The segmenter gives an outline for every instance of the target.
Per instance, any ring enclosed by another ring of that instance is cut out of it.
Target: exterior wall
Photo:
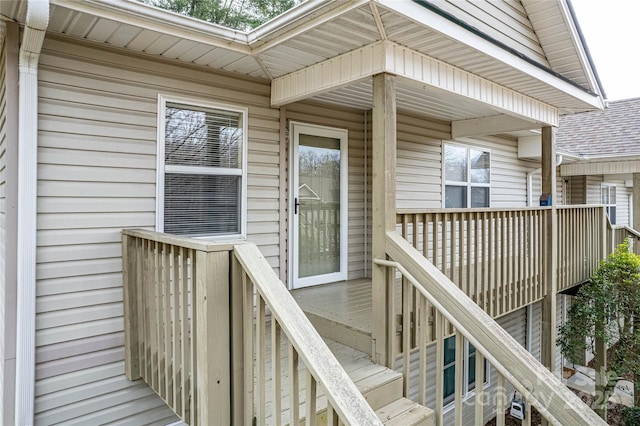
[[[524,346],[526,341],[526,312],[524,308],[497,319],[497,322],[519,342]],[[485,393],[484,419],[483,425],[495,416],[495,392],[497,381],[497,374],[495,369],[491,367],[486,371],[489,378]],[[429,344],[427,351],[427,398],[426,407],[434,408],[435,403],[435,344]],[[419,390],[417,385],[419,378],[419,371],[418,367],[419,357],[417,352],[411,356],[411,385],[409,399],[418,400]],[[463,417],[462,424],[469,425],[474,423],[474,401],[472,396],[463,406]],[[445,411],[443,424],[447,425],[454,424],[454,416],[453,403]],[[513,391],[513,387],[507,383],[507,391],[508,395],[512,395]],[[398,365],[397,371],[401,371],[402,365]]]
[[[601,204],[601,183],[603,183],[603,176],[598,176],[591,175],[585,177],[586,193],[586,204]]]
[[[567,187],[569,194],[568,204],[586,204],[586,176],[572,176],[565,179],[568,181]]]
[[[360,278],[365,276],[365,202],[366,198],[365,189],[365,154],[364,143],[365,139],[364,112],[355,110],[324,106],[308,103],[298,103],[287,106],[286,113],[287,120],[320,125],[348,130],[348,222],[348,279]],[[285,226],[283,231],[287,231]]]
[[[157,100],[159,92],[249,107],[248,238],[258,244],[270,263],[277,269],[279,262],[279,112],[269,107],[269,85],[253,80],[243,80],[193,68],[126,55],[119,52],[47,38],[41,59],[40,74],[40,120],[37,275],[36,394],[35,408],[37,425],[69,421],[87,424],[123,421],[133,424],[168,422],[174,418],[163,402],[142,382],[131,383],[124,376],[120,230],[125,227],[155,228],[156,139]]]
[[[442,208],[442,145],[447,142],[449,129],[448,125],[402,115],[398,117],[397,192],[397,208]],[[488,137],[480,139],[467,138],[456,141],[455,143],[487,149],[491,152],[491,196],[490,206],[494,208],[523,207],[527,205],[527,187],[526,176],[527,172],[539,166],[534,162],[517,159],[517,140],[503,138]],[[534,185],[534,205],[538,204],[539,193],[538,185]]]
[[[470,25],[542,64],[548,65],[546,58],[531,24],[523,7],[519,0],[513,1],[504,0],[487,2],[481,2],[468,0],[462,1],[449,0],[438,2],[437,6]]]

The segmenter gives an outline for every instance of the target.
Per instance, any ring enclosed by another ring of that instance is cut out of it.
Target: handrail
[[[537,410],[553,424],[561,425],[574,424],[605,425],[603,421],[549,371],[543,366],[523,347],[485,312],[470,299],[450,280],[396,232],[386,232],[386,251],[389,257],[394,260],[401,266],[400,271],[404,273],[413,286],[462,334],[467,338],[486,359],[526,397]]]
[[[331,405],[345,425],[381,425],[382,423],[347,374],[294,299],[254,243],[235,246],[235,255],[266,304],[305,364],[317,381],[324,388]]]

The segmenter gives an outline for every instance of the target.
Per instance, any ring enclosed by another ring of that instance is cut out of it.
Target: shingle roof
[[[601,156],[624,155],[640,155],[640,98],[634,98],[610,102],[608,108],[598,111],[561,116],[558,129],[556,134],[557,150],[562,153],[595,157]]]

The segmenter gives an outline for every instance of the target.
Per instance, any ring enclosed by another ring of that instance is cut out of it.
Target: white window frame
[[[469,389],[468,376],[469,378],[469,348],[470,342],[466,339],[464,340],[463,370],[462,397],[463,402],[475,396],[476,384],[473,389]],[[486,379],[483,381],[482,388],[487,389],[490,385],[490,366],[486,359],[484,359],[484,375]],[[443,409],[444,412],[450,411],[455,406],[455,398],[445,403]],[[457,367],[455,361],[444,366],[445,367]],[[456,339],[455,334],[447,338]],[[479,353],[477,347],[476,349],[476,357]],[[477,384],[477,371],[476,373],[476,382]],[[455,390],[453,395],[455,395]],[[444,380],[443,385],[444,387]]]
[[[617,208],[617,185],[612,183],[601,183],[601,200],[602,202],[605,190],[608,192],[608,198],[609,202],[608,204],[602,203],[605,207],[606,213],[611,221],[610,211],[610,207],[614,207],[616,212],[615,219],[612,223],[612,225],[616,225],[618,221]],[[612,191],[615,195],[615,203],[611,203],[611,195]]]
[[[471,208],[471,187],[482,187],[489,188],[489,205],[487,208],[491,206],[491,202],[492,160],[492,154],[490,149],[483,147],[448,141],[442,143],[441,155],[442,159],[442,187],[441,191],[442,195],[442,208],[446,208],[446,185],[453,186],[466,187],[467,191],[467,208]],[[467,182],[455,181],[447,180],[446,173],[445,153],[447,145],[455,146],[465,148],[467,153]],[[478,150],[489,154],[489,183],[471,183],[471,170],[470,151],[473,149]]]
[[[157,140],[156,216],[156,232],[164,232],[164,202],[165,172],[194,172],[200,175],[205,174],[227,176],[241,176],[240,215],[240,232],[236,234],[218,235],[200,235],[195,238],[219,241],[246,239],[247,217],[247,192],[248,116],[248,108],[217,102],[205,101],[201,99],[179,96],[158,94]],[[242,161],[242,169],[195,167],[175,165],[165,165],[165,112],[167,103],[177,103],[189,106],[230,111],[242,114],[242,147],[241,151]]]

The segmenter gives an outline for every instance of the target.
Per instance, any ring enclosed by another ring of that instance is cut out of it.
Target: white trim
[[[237,176],[241,176],[241,192],[240,233],[236,234],[226,235],[196,236],[202,238],[215,241],[246,239],[247,225],[247,206],[248,198],[247,194],[248,158],[248,108],[219,102],[214,102],[188,97],[158,94],[157,140],[156,199],[156,232],[164,232],[164,176],[166,172],[176,172],[186,174],[199,174]],[[218,168],[212,168],[192,166],[165,165],[165,110],[167,102],[175,103],[204,108],[237,112],[242,114],[242,169]]]
[[[17,292],[16,368],[15,425],[33,424],[34,420],[35,356],[36,276],[37,216],[37,183],[38,115],[38,63],[49,17],[49,0],[27,0],[27,16],[19,56],[19,112],[18,145],[18,211],[17,278],[18,285]]]
[[[332,282],[346,280],[348,271],[348,143],[348,130],[306,123],[290,121],[290,161],[289,198],[289,221],[290,225],[289,234],[289,288],[293,289]],[[295,208],[295,200],[298,196],[298,188],[296,188],[298,180],[298,145],[300,133],[305,134],[335,138],[340,140],[340,149],[341,153],[340,166],[340,271],[333,273],[302,278],[298,278],[298,263],[297,259],[298,247],[298,215],[294,214]]]
[[[604,103],[601,97],[592,95],[513,54],[474,34],[457,24],[428,10],[417,3],[407,1],[385,0],[375,0],[380,4],[387,8],[399,13],[421,25],[434,30],[456,41],[460,42],[501,62],[507,67],[515,69],[580,101],[599,109],[604,109]]]
[[[390,73],[403,78],[414,86],[416,91],[422,91],[435,89],[454,96],[459,96],[461,101],[470,101],[479,103],[497,112],[531,122],[530,128],[538,128],[543,125],[558,126],[558,108],[445,62],[390,41],[381,41],[334,57],[273,79],[271,83],[271,106],[279,106],[320,95],[358,82],[380,73]]]
[[[491,182],[492,170],[491,166],[492,162],[492,157],[491,150],[487,148],[475,145],[449,141],[443,141],[442,144],[441,154],[442,162],[442,175],[441,179],[442,183],[441,188],[441,204],[442,208],[446,208],[446,185],[452,186],[467,187],[467,208],[471,208],[471,187],[482,187],[489,188],[489,208],[491,205]],[[464,182],[456,181],[446,180],[445,145],[451,145],[461,147],[467,149],[467,182],[463,185]],[[471,183],[471,173],[470,150],[472,149],[478,150],[489,154],[489,183]]]

